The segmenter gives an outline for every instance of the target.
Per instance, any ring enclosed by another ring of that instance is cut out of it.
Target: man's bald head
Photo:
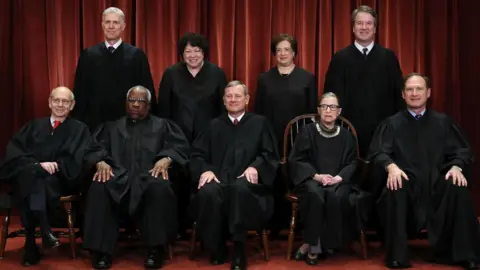
[[[54,97],[60,95],[69,95],[72,102],[74,99],[74,95],[72,91],[67,87],[63,86],[60,86],[53,89],[50,94],[50,97]]]
[[[50,94],[49,99],[49,107],[51,110],[52,116],[58,119],[63,119],[67,117],[69,113],[73,108],[75,104],[73,92],[68,88],[64,86],[60,86],[53,89]]]

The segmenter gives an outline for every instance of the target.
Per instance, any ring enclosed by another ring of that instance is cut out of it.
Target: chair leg
[[[191,240],[190,249],[190,260],[193,260],[195,254],[196,240],[196,222],[193,223],[193,224]]]
[[[266,229],[263,229],[262,232],[262,239],[264,251],[264,255],[265,261],[269,261],[270,256],[269,249],[268,234]]]
[[[170,260],[174,259],[173,258],[173,244],[169,244],[168,247],[168,255]]]
[[[365,234],[363,230],[361,228],[360,233],[360,241],[362,252],[363,259],[366,260],[367,258],[367,249],[368,247]]]
[[[64,205],[65,209],[67,213],[68,221],[69,237],[71,253],[72,259],[76,259],[76,236],[73,222],[72,213],[72,203],[70,202],[65,202]]]
[[[3,259],[6,247],[6,243],[8,236],[8,229],[10,221],[11,212],[11,208],[9,208],[7,213],[4,219],[0,241],[0,259]]]
[[[290,225],[290,229],[288,237],[288,243],[286,259],[289,260],[291,260],[291,255],[292,253],[294,240],[295,236],[295,232],[294,232],[296,224],[295,225],[297,208],[297,203],[292,203],[292,212]]]

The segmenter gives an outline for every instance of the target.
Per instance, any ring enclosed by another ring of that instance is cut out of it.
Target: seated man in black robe
[[[262,116],[245,112],[249,97],[246,86],[237,81],[232,81],[226,87],[223,99],[228,112],[221,116],[211,121],[204,131],[199,134],[193,145],[190,167],[192,178],[198,190],[191,203],[190,213],[197,223],[197,231],[205,246],[212,254],[211,259],[211,264],[223,264],[227,256],[226,244],[221,232],[224,219],[227,220],[229,232],[233,235],[234,247],[232,265],[232,269],[246,269],[247,262],[244,249],[244,245],[247,235],[247,229],[261,229],[265,222],[270,218],[273,208],[273,198],[271,194],[271,189],[279,163],[278,152],[276,148],[276,142],[270,123]]]
[[[92,265],[96,268],[105,269],[111,267],[113,254],[118,236],[119,228],[118,219],[129,217],[139,221],[141,235],[150,249],[144,264],[146,268],[159,268],[163,265],[166,245],[174,239],[177,228],[176,205],[176,199],[171,187],[171,180],[168,174],[168,168],[175,164],[184,165],[188,162],[189,150],[189,144],[179,127],[172,122],[149,114],[151,95],[148,89],[141,86],[137,86],[130,89],[127,94],[126,108],[128,116],[101,125],[94,134],[96,145],[87,154],[86,159],[89,164],[96,164],[96,172],[86,198],[84,248],[92,252]]]
[[[289,171],[295,186],[296,193],[300,200],[300,210],[304,225],[304,243],[295,254],[295,260],[303,260],[310,265],[317,265],[319,253],[329,253],[344,248],[351,240],[353,229],[351,221],[353,206],[350,202],[350,196],[355,191],[364,198],[368,198],[367,194],[354,187],[354,176],[357,166],[357,142],[352,132],[336,124],[336,120],[341,112],[338,100],[335,94],[328,92],[321,97],[318,112],[321,121],[304,126],[299,132],[289,157]]]
[[[386,264],[388,268],[406,268],[410,266],[407,243],[408,237],[415,237],[422,229],[426,228],[429,242],[432,247],[436,262],[462,265],[466,269],[476,269],[480,253],[479,223],[476,216],[471,195],[467,187],[468,183],[463,173],[473,161],[473,154],[469,144],[459,128],[449,116],[426,108],[427,101],[431,92],[428,78],[414,73],[406,76],[402,94],[408,109],[386,119],[378,128],[371,145],[370,159],[385,168],[388,172],[387,183],[379,200],[379,214],[385,226]]]
[[[47,217],[46,210],[62,196],[74,194],[79,191],[84,155],[92,140],[88,127],[84,124],[67,116],[75,104],[73,93],[67,87],[58,87],[53,89],[48,100],[51,111],[51,117],[34,120],[26,124],[11,140],[7,145],[5,162],[0,168],[0,179],[10,180],[13,187],[14,196],[20,207],[21,221],[26,230],[25,251],[22,264],[26,266],[37,264],[42,257],[35,242],[35,228],[39,223],[41,231],[43,248],[50,248],[60,246],[59,242],[53,235]]]

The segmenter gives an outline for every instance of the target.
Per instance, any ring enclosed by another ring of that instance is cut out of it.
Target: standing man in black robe
[[[90,146],[92,140],[88,127],[84,124],[67,116],[75,104],[73,93],[67,87],[58,87],[52,90],[48,100],[51,111],[51,116],[47,118],[41,118],[27,123],[8,143],[6,151],[6,158],[0,169],[0,179],[10,181],[13,187],[15,199],[19,203],[22,223],[26,230],[25,251],[22,263],[26,266],[35,265],[40,261],[41,255],[35,241],[35,227],[39,222],[42,235],[42,243],[44,248],[50,248],[60,246],[59,242],[53,235],[47,217],[47,209],[62,196],[77,193],[81,185],[84,153]]]
[[[205,246],[212,254],[210,260],[211,264],[224,264],[227,254],[225,239],[222,236],[223,220],[227,220],[228,228],[233,237],[234,247],[231,269],[246,269],[247,265],[244,246],[247,235],[247,229],[261,229],[269,219],[273,211],[272,185],[279,165],[279,157],[274,134],[270,124],[265,117],[251,113],[246,113],[245,109],[249,101],[249,96],[246,86],[238,81],[232,81],[226,86],[223,100],[228,112],[213,120],[207,126],[199,135],[193,144],[190,168],[192,179],[198,188],[198,192],[192,200],[189,213],[197,221],[197,231]]]
[[[140,49],[124,42],[121,37],[125,27],[125,16],[121,9],[110,7],[103,12],[102,19],[102,26],[104,33],[105,41],[86,49],[82,52],[78,61],[75,78],[74,92],[76,96],[77,104],[73,112],[73,116],[88,125],[91,131],[106,121],[113,121],[125,115],[124,99],[129,88],[140,84],[150,90],[152,97],[151,109],[153,114],[156,114],[156,103],[155,92],[149,64],[146,54]]]
[[[97,145],[88,152],[86,158],[89,164],[96,164],[96,172],[87,195],[85,221],[84,248],[92,251],[92,265],[96,268],[110,268],[112,264],[112,256],[117,240],[119,227],[118,218],[131,217],[135,220],[139,220],[141,234],[150,249],[144,264],[146,268],[159,268],[163,265],[165,254],[165,246],[174,239],[177,228],[176,198],[170,186],[173,179],[169,177],[168,169],[173,165],[186,165],[189,157],[189,144],[179,127],[168,120],[159,118],[149,114],[149,105],[152,99],[151,92],[142,86],[135,86],[128,91],[126,104],[128,116],[101,125],[94,135]]]
[[[370,142],[376,127],[386,118],[404,108],[404,104],[401,98],[402,80],[402,72],[397,58],[394,52],[374,42],[378,20],[377,14],[371,7],[363,5],[353,11],[351,17],[353,32],[355,39],[354,43],[339,51],[333,55],[326,74],[324,88],[324,92],[334,92],[342,103],[343,114],[353,125],[357,132],[360,158],[366,158]],[[379,180],[385,178],[385,171],[377,166],[369,166],[367,182],[361,183],[361,187],[370,192],[373,198],[378,198],[385,182]],[[378,225],[377,216],[372,216],[370,222],[374,226]]]
[[[418,235],[421,229],[426,228],[429,242],[433,249],[435,258],[439,263],[460,264],[466,269],[477,269],[477,262],[480,257],[480,227],[474,209],[474,204],[468,186],[467,179],[463,173],[474,162],[471,148],[458,126],[447,115],[425,108],[431,93],[429,78],[414,73],[406,76],[404,89],[402,95],[408,108],[388,118],[379,126],[372,140],[370,159],[388,171],[387,183],[379,200],[380,215],[386,230],[385,238],[387,251],[385,264],[390,268],[405,268],[410,266],[407,243],[408,237]]]
[[[196,33],[187,33],[180,38],[178,45],[178,53],[182,60],[164,71],[159,87],[159,96],[158,100],[160,117],[173,120],[182,130],[189,142],[192,143],[200,131],[213,119],[219,116],[224,111],[223,100],[223,92],[227,82],[226,76],[223,70],[215,64],[206,60],[209,56],[209,44],[207,39],[203,35]],[[191,227],[192,222],[187,214],[188,204],[192,191],[188,184],[190,178],[187,172],[182,172],[181,176],[178,182],[174,184],[174,189],[177,195],[178,202],[179,226],[179,233],[182,238],[186,238],[186,229]]]
[[[377,24],[377,13],[370,7],[363,5],[353,11],[352,16],[352,25],[355,38],[354,43],[334,54],[329,65],[326,75],[324,87],[324,92],[334,92],[342,102],[344,116],[351,121],[358,133],[360,156],[365,158],[375,128],[387,117],[392,115],[404,107],[401,97],[402,81],[402,72],[397,58],[394,52],[374,42]]]

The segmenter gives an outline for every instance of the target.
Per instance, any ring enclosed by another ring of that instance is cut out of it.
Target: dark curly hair
[[[193,47],[198,47],[203,51],[204,57],[204,58],[208,58],[209,52],[209,45],[208,41],[204,35],[196,33],[187,33],[181,37],[178,44],[177,51],[178,49],[178,53],[183,59],[183,54],[186,46],[190,44]]]

